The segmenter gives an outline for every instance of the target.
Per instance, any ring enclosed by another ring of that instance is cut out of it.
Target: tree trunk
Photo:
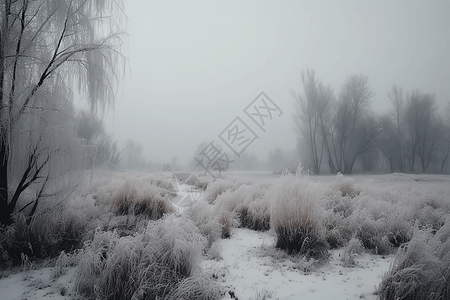
[[[0,224],[7,225],[12,224],[11,212],[8,207],[8,179],[7,175],[8,157],[4,141],[1,141],[0,152]]]
[[[450,141],[447,145],[447,151],[445,156],[441,164],[440,173],[443,173],[445,164],[447,159],[448,159],[450,151]]]
[[[3,21],[0,25],[0,130],[4,132],[0,132],[0,224],[8,225],[12,224],[11,213],[8,208],[8,148],[7,150],[8,136],[7,131],[9,126],[6,112],[7,108],[5,102],[4,96],[5,56],[4,50],[6,38],[6,30],[9,13],[9,7],[11,3],[8,0],[5,4],[5,13],[2,17]]]

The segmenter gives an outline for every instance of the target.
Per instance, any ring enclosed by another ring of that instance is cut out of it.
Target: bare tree
[[[396,126],[393,119],[391,115],[385,115],[380,118],[380,121],[383,127],[383,133],[380,137],[378,145],[379,148],[389,162],[390,171],[395,173],[396,169],[396,164],[400,163],[399,169],[402,170],[401,163],[401,159],[398,159],[400,150],[400,145],[398,141],[398,133],[396,129]]]
[[[435,154],[438,144],[438,140],[442,137],[441,130],[441,121],[436,113],[436,106],[434,94],[424,94],[417,90],[408,95],[405,112],[405,123],[407,128],[409,143],[409,150],[410,168],[413,173],[415,171],[416,161],[416,157],[420,158],[422,170],[426,171]]]
[[[323,153],[327,145],[324,141],[326,139],[324,121],[327,118],[323,115],[328,111],[328,107],[333,96],[333,92],[330,87],[326,87],[317,79],[313,70],[307,70],[306,72],[302,71],[301,77],[304,91],[303,94],[299,94],[293,93],[296,103],[296,113],[294,116],[294,120],[298,134],[300,134],[306,142],[309,149],[313,172],[319,175],[322,164]]]
[[[332,127],[329,135],[330,153],[330,157],[333,167],[345,174],[352,173],[354,164],[358,156],[374,147],[374,142],[381,132],[382,128],[381,124],[378,119],[369,108],[370,100],[374,95],[371,90],[368,84],[368,77],[361,75],[350,75],[343,86],[339,97],[339,101],[336,103]]]
[[[440,167],[440,173],[443,173],[445,165],[449,157],[450,153],[450,102],[447,102],[446,108],[444,112],[444,120],[445,120],[442,125],[442,134],[443,132],[442,140],[438,148],[438,156],[441,162]]]
[[[86,97],[93,111],[99,108],[104,108],[111,104],[114,98],[118,63],[121,58],[118,48],[122,42],[118,26],[120,20],[111,16],[121,14],[123,10],[121,1],[84,0],[3,0],[0,5],[0,188],[0,223],[9,225],[12,221],[11,214],[21,209],[16,207],[18,196],[33,184],[38,192],[33,201],[36,207],[50,177],[51,168],[59,166],[54,161],[62,151],[58,150],[50,151],[48,136],[58,130],[49,121],[51,112],[72,104],[72,88],[76,86],[82,95]],[[26,161],[28,165],[14,188],[9,182],[16,165],[22,161]],[[43,123],[38,130],[33,130],[33,139],[26,141],[26,134],[30,129],[30,122],[40,119]],[[20,149],[29,149],[21,157],[16,149],[31,141],[35,144]],[[50,104],[56,99],[63,100],[62,104],[57,106]],[[30,215],[37,211],[32,208]]]
[[[395,121],[396,133],[396,137],[397,151],[396,156],[398,156],[399,171],[404,173],[404,151],[403,149],[404,137],[402,119],[403,108],[404,100],[402,95],[403,93],[401,88],[394,85],[391,90],[388,94],[388,96],[392,102],[393,106],[393,116]]]

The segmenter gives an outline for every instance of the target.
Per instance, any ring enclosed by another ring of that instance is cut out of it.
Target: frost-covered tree
[[[415,90],[408,95],[405,110],[405,122],[408,134],[410,170],[414,173],[416,166],[416,158],[420,158],[422,171],[426,171],[428,167],[434,158],[442,135],[442,122],[437,113],[437,108],[434,94],[426,94],[422,93],[418,90]]]
[[[392,102],[393,106],[389,113],[385,114],[381,119],[384,127],[384,131],[379,141],[379,147],[388,161],[392,172],[404,172],[406,171],[415,172],[419,169],[424,172],[433,171],[438,171],[443,172],[450,152],[449,124],[448,119],[445,115],[445,110],[440,110],[444,112],[439,114],[438,108],[434,94],[426,94],[417,90],[407,93],[404,101],[401,88],[394,86],[388,95]]]
[[[391,101],[393,105],[393,116],[395,127],[395,134],[396,142],[395,140],[397,151],[396,156],[396,160],[399,165],[399,171],[404,173],[405,167],[405,161],[404,163],[405,152],[404,148],[405,138],[402,114],[403,114],[403,110],[404,102],[403,93],[401,88],[394,85],[388,95],[388,96]]]
[[[304,89],[304,95],[295,95],[297,110],[294,119],[298,133],[307,144],[310,157],[311,168],[314,173],[319,173],[323,158],[327,160],[329,168],[332,173],[341,172],[345,174],[352,173],[356,160],[377,147],[377,140],[383,128],[379,118],[370,107],[370,100],[374,95],[369,87],[367,75],[350,75],[342,87],[337,101],[333,94],[332,88],[323,86],[312,70],[302,74],[302,78]]]
[[[113,168],[122,161],[124,150],[119,150],[117,143],[105,130],[103,120],[98,117],[95,113],[82,110],[75,117],[75,129],[77,136],[80,140],[81,144],[81,148],[80,153],[83,158],[84,167],[89,168],[93,168],[101,166],[106,166]]]
[[[336,103],[326,135],[328,138],[329,150],[330,148],[329,160],[330,170],[335,172],[338,171],[347,174],[352,173],[356,159],[362,154],[375,148],[377,140],[383,128],[379,118],[370,107],[370,100],[374,95],[371,90],[369,85],[367,76],[361,75],[351,75],[347,79],[340,92],[339,99]]]
[[[92,111],[105,108],[113,102],[121,56],[119,50],[122,40],[119,26],[122,20],[123,5],[120,0],[5,0],[0,2],[0,197],[0,224],[12,224],[12,213],[28,208],[28,216],[32,216],[46,194],[51,182],[55,177],[51,175],[69,164],[65,149],[71,149],[68,139],[60,122],[72,102],[74,88],[77,88],[80,95],[86,98]],[[23,207],[17,207],[21,194],[28,189],[32,189],[34,193],[29,193]]]
[[[380,137],[378,147],[389,162],[389,167],[391,172],[394,172],[398,170],[402,170],[402,166],[400,154],[401,148],[400,144],[398,141],[398,136],[395,123],[391,115],[385,113],[380,119],[382,125],[384,129],[383,133]]]
[[[326,137],[324,127],[326,115],[329,111],[329,107],[333,99],[333,90],[329,87],[324,86],[316,77],[313,70],[302,71],[301,77],[304,93],[300,94],[293,93],[296,103],[296,111],[294,118],[297,132],[301,135],[308,146],[310,155],[312,170],[315,174],[319,174],[321,167],[325,149],[327,149]]]
[[[447,162],[450,155],[450,102],[447,102],[446,109],[444,110],[443,117],[442,132],[442,136],[441,143],[439,143],[437,151],[438,160],[440,161],[439,172],[443,173]]]

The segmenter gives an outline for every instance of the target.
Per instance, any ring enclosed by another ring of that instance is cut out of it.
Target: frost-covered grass
[[[157,220],[161,218],[166,214],[171,213],[175,211],[171,204],[166,191],[152,184],[149,184],[145,182],[127,179],[112,193],[109,206],[111,212],[117,215],[144,215],[153,220]]]
[[[252,178],[248,177],[222,177],[208,184],[207,188],[204,195],[204,199],[209,202],[207,203],[213,204],[216,200],[218,196],[227,191],[235,191],[241,186],[245,184],[252,184],[256,181]]]
[[[317,177],[288,176],[284,178],[268,180],[235,177],[218,179],[207,187],[205,200],[212,204],[209,214],[222,215],[226,212],[230,212],[239,220],[239,226],[257,230],[267,230],[271,228],[278,234],[277,246],[290,252],[316,253],[312,256],[325,256],[325,249],[333,249],[345,247],[351,242],[359,241],[364,250],[380,255],[394,253],[398,247],[411,240],[415,228],[431,228],[438,230],[444,223],[446,217],[450,212],[450,189],[443,186],[447,176],[392,174],[381,176],[372,176],[363,181],[358,177],[337,176],[323,180]],[[305,250],[314,243],[320,250]],[[416,188],[418,183],[432,188]]]
[[[176,172],[172,174],[172,178],[176,178],[180,184],[186,184],[202,190],[206,190],[207,186],[212,182],[213,182],[213,178],[209,176],[205,176],[202,174],[198,174],[186,172]]]
[[[312,272],[338,251],[340,264],[347,268],[357,268],[361,255],[385,255],[399,253],[396,262],[380,285],[379,292],[383,299],[393,299],[405,293],[415,299],[427,294],[430,300],[448,297],[449,259],[449,254],[450,177],[445,176],[396,174],[360,177],[335,176],[321,177],[290,176],[275,178],[239,177],[225,176],[214,181],[207,177],[192,177],[189,173],[159,174],[119,173],[98,171],[86,176],[85,183],[64,202],[48,213],[40,214],[28,222],[21,214],[14,225],[0,229],[0,266],[4,268],[39,258],[58,257],[54,262],[53,279],[62,276],[70,266],[79,264],[75,287],[77,292],[87,298],[112,299],[182,299],[222,299],[224,290],[217,284],[218,277],[208,275],[199,266],[202,260],[220,260],[229,257],[222,249],[224,239],[233,240],[238,227],[264,232],[257,233],[273,236],[273,242],[263,254],[274,259],[296,261],[294,268]],[[204,189],[201,199],[182,211],[174,209],[173,197],[184,190],[172,189],[176,178],[178,183]],[[251,295],[255,298],[269,297],[271,293],[261,290]],[[416,285],[403,283],[402,278],[409,276]],[[56,204],[48,201],[42,212]],[[423,276],[431,277],[434,281],[422,281]]]
[[[325,237],[325,227],[323,223],[324,210],[319,203],[320,191],[315,188],[315,184],[303,177],[299,178],[292,176],[278,180],[267,195],[271,201],[271,226],[274,230],[277,236],[276,247],[287,251],[288,253],[304,255],[309,258],[320,259],[326,259],[328,247]]]
[[[69,211],[69,205],[66,207],[57,202],[49,201],[41,206],[36,213],[31,219],[20,213],[14,216],[15,221],[12,225],[4,227],[0,227],[0,268],[6,268],[21,264],[25,261],[41,261],[47,258],[57,257],[61,251],[71,251],[80,247],[82,243],[82,238],[88,224],[83,218],[78,218],[75,212]]]
[[[24,214],[16,214],[14,223],[10,226],[0,228],[0,266],[6,267],[21,264],[24,259],[35,260],[57,257],[61,251],[70,251],[81,247],[84,241],[90,238],[97,227],[104,229],[131,229],[127,233],[132,233],[136,228],[142,226],[149,220],[155,220],[174,211],[170,202],[171,186],[167,178],[149,174],[117,173],[102,171],[97,171],[91,176],[90,172],[86,172],[85,181],[68,199],[54,196],[43,199],[32,219],[26,218]]]
[[[119,237],[115,231],[97,231],[92,241],[87,244],[82,255],[76,279],[75,288],[77,292],[89,298],[124,299],[131,299],[135,296],[139,299],[178,299],[177,294],[194,295],[201,295],[201,299],[219,299],[219,289],[212,280],[205,278],[198,269],[207,240],[199,233],[193,222],[184,217],[178,218],[172,215],[158,221],[150,221],[147,226],[133,236]]]
[[[443,225],[445,218],[450,212],[449,199],[450,191],[445,191],[441,188],[434,190],[419,189],[410,184],[399,184],[369,180],[361,184],[356,184],[350,179],[339,178],[337,184],[331,185],[328,192],[321,200],[322,206],[326,208],[325,224],[327,228],[327,240],[333,248],[342,247],[353,237],[358,238],[366,249],[372,250],[376,254],[383,254],[392,253],[399,246],[411,240],[415,227],[439,229]],[[346,181],[347,190],[353,191],[357,190],[357,193],[344,193],[338,188],[342,186],[342,181]]]
[[[411,241],[400,248],[395,261],[381,283],[379,289],[380,299],[384,300],[395,299],[450,299],[450,216],[444,224],[436,233],[432,229],[416,231]]]
[[[264,197],[265,194],[272,183],[266,180],[260,180],[249,178],[227,178],[219,179],[214,182],[209,184],[205,192],[204,200],[214,207],[211,213],[218,216],[224,228],[224,237],[229,237],[231,232],[231,227],[245,227],[254,230],[260,230],[262,231],[270,229],[270,200]]]

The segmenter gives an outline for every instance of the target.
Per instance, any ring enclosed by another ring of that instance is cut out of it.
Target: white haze
[[[393,83],[408,91],[418,88],[423,92],[435,94],[440,105],[450,100],[450,34],[449,1],[188,1],[161,1],[135,0],[125,2],[128,19],[129,46],[125,54],[129,59],[129,71],[120,88],[114,111],[107,112],[106,127],[122,145],[128,138],[141,143],[144,149],[144,157],[151,162],[168,162],[175,154],[182,163],[191,158],[198,144],[204,141],[218,141],[217,135],[263,90],[285,113],[267,125],[268,130],[246,150],[265,159],[269,150],[279,147],[288,150],[295,149],[296,139],[292,117],[294,106],[291,90],[301,92],[300,73],[307,68],[314,69],[319,79],[332,86],[336,95],[347,76],[354,73],[368,75],[371,88],[376,94],[372,101],[374,108],[381,112],[389,105],[387,94]]]

